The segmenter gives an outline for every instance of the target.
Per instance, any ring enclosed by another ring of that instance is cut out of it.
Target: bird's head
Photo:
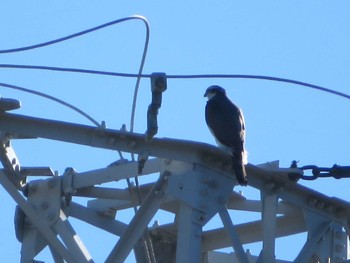
[[[208,87],[204,95],[204,97],[207,97],[208,99],[209,100],[218,94],[225,95],[226,95],[226,90],[221,87],[217,85],[213,85],[213,86]]]

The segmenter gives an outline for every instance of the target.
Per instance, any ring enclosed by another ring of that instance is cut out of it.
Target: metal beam
[[[61,209],[60,214],[58,219],[53,226],[53,227],[56,231],[69,250],[69,252],[73,255],[77,262],[85,263],[93,263],[92,257],[91,256],[83,243],[80,238],[74,230],[63,211]]]
[[[226,207],[223,207],[219,212],[219,214],[225,228],[232,243],[232,245],[236,253],[236,255],[240,263],[249,263],[247,256],[244,250],[240,239],[237,233],[236,228],[233,224]]]
[[[33,228],[27,228],[25,231],[25,235],[24,233],[23,238],[21,250],[21,261],[19,262],[23,263],[32,262],[36,255],[36,244],[38,233],[37,229]]]
[[[177,216],[178,231],[177,240],[176,263],[184,263],[201,262],[201,246],[202,226],[197,223],[198,221],[199,212],[185,202],[181,202]]]
[[[275,240],[276,226],[277,210],[278,198],[276,194],[272,194],[261,191],[261,200],[263,208],[262,211],[263,235],[262,262],[275,262]]]
[[[127,257],[136,243],[141,237],[147,227],[148,224],[166,197],[165,189],[164,188],[168,179],[169,173],[166,171],[162,173],[157,182],[153,187],[135,215],[129,224],[129,225],[125,232],[118,242],[112,250],[107,259],[105,263],[122,263]]]
[[[45,119],[19,115],[8,113],[4,113],[0,118],[0,126],[2,131],[18,135],[23,135],[36,138],[38,137],[101,148],[113,150],[117,150],[139,154],[145,154],[151,156],[178,160],[180,161],[200,163],[213,166],[231,173],[231,161],[230,156],[212,145],[190,141],[171,139],[165,139],[153,138],[152,141],[146,141],[144,134],[131,133],[123,131],[70,123],[66,122],[49,120]]]
[[[299,213],[288,215],[276,218],[276,237],[281,237],[299,233],[304,232],[307,230],[304,220],[303,215]],[[231,242],[229,237],[225,229],[221,227],[221,229],[210,230],[203,233],[203,242],[202,247],[203,251],[210,251],[231,246]],[[240,237],[242,243],[244,244],[257,242],[262,240],[263,236],[263,226],[262,221],[255,221],[253,222],[245,223],[236,225],[236,229],[237,233]]]
[[[31,137],[38,137],[68,142],[107,149],[125,151],[133,153],[140,153],[152,156],[202,164],[211,167],[225,173],[231,173],[231,161],[229,155],[215,147],[207,144],[189,141],[170,139],[161,139],[155,138],[150,142],[146,142],[144,135],[125,132],[123,131],[99,128],[89,126],[49,120],[7,113],[4,113],[0,118],[0,126],[2,131]],[[296,205],[332,219],[343,225],[347,224],[348,218],[350,218],[350,203],[334,198],[330,199],[329,197],[290,181],[288,177],[288,173],[302,173],[297,169],[264,169],[248,164],[246,167],[249,179],[249,185],[259,189],[264,189],[277,191],[280,197],[289,202]]]
[[[316,215],[322,216],[346,228],[350,218],[350,203],[334,198],[329,197],[300,185],[288,178],[289,173],[303,173],[297,169],[283,169],[276,167],[267,167],[263,168],[248,164],[246,168],[250,185],[264,192],[271,193],[271,197],[262,196],[264,205],[259,207],[258,203],[247,200],[230,201],[229,204],[231,208],[243,207],[249,203],[250,209],[263,212],[263,220],[235,226],[242,243],[245,243],[263,240],[266,260],[273,261],[274,238],[294,233],[298,233],[306,230],[304,219],[298,212],[302,209]],[[185,162],[205,172],[211,171],[216,179],[217,173],[232,178],[231,161],[229,156],[217,148],[207,144],[181,140],[155,138],[151,141],[146,141],[144,135],[109,129],[49,120],[5,113],[0,116],[0,130],[6,137],[8,132],[11,136],[39,137],[106,149],[123,151]],[[163,204],[165,200],[161,198],[157,199],[153,196],[153,201],[141,206],[142,210],[141,214],[145,219],[137,214],[132,221],[133,228],[128,227],[108,258],[108,262],[121,262],[127,255],[141,236],[150,219]],[[79,174],[75,174],[71,178],[71,184],[64,184],[63,190],[70,194],[70,190],[83,189],[89,191],[86,187],[101,183],[133,176],[137,163],[129,163]],[[40,216],[35,215],[35,211],[28,208],[25,200],[16,190],[9,180],[0,174],[0,182],[20,206],[40,232],[56,251],[58,258],[62,257],[70,263],[74,260],[47,224],[41,224]],[[203,233],[202,251],[206,251],[231,245],[230,236],[222,229]],[[206,201],[212,202],[215,198],[208,193],[215,190],[215,183],[210,183],[206,178],[207,184],[199,193],[203,196],[208,197]],[[176,190],[179,196],[172,194],[173,201],[169,206],[174,211],[185,192],[183,187],[179,186]],[[290,210],[277,208],[277,197],[297,207],[290,215]],[[89,219],[90,210],[86,210],[84,220],[89,220],[96,225],[106,223]],[[159,164],[150,160],[151,167],[149,172],[159,170]],[[195,205],[205,210],[207,202],[200,202]],[[285,216],[275,218],[275,214],[284,210]],[[102,189],[94,188],[92,193],[99,195]],[[114,226],[106,227],[107,231],[115,231]],[[108,191],[106,195],[111,196],[118,191]],[[227,199],[221,198],[219,203],[223,203]],[[180,168],[179,173],[183,172]]]
[[[11,137],[7,136],[0,132],[0,160],[3,166],[5,171],[5,175],[9,177],[7,178],[17,187],[15,188],[21,189],[25,183],[25,176],[22,176],[21,171],[21,166],[14,150],[11,145],[10,138]]]
[[[72,180],[72,187],[75,189],[91,186],[98,184],[125,179],[137,176],[141,176],[138,173],[138,162],[127,162],[118,165],[100,169],[79,173],[74,173]],[[145,164],[144,168],[141,175],[152,174],[160,171],[160,166],[163,161],[157,158],[153,158],[148,160]]]
[[[52,248],[58,253],[68,262],[76,262],[74,258],[68,251],[64,245],[59,241],[56,235],[48,225],[37,213],[31,206],[27,204],[27,202],[5,175],[1,170],[0,172],[0,182],[4,188],[21,208],[23,212],[24,212],[31,222],[37,229],[40,233],[47,241],[47,242],[51,244]]]
[[[294,261],[296,263],[306,263],[308,262],[315,251],[315,248],[317,244],[329,228],[331,224],[331,222],[326,222],[328,223],[323,223],[319,228],[317,232],[308,239],[301,251]]]
[[[55,263],[64,263],[64,261],[62,257],[49,245],[49,248],[52,255],[53,259]]]
[[[102,215],[102,214],[97,211],[85,207],[79,204],[72,202],[70,205],[68,212],[69,216],[76,218],[106,231],[115,235],[119,236],[123,235],[125,231],[127,228],[127,224],[121,222]]]
[[[285,173],[282,168],[280,172],[278,170],[273,171],[248,164],[246,168],[249,178],[249,184],[255,188],[271,192],[277,194],[278,197],[291,204],[299,208],[304,209],[319,215],[330,219],[346,227],[348,221],[350,218],[350,203],[334,197],[330,197],[311,189],[296,183],[289,180],[288,173]]]

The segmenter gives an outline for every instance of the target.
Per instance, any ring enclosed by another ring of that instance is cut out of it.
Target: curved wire
[[[149,24],[146,18],[142,16],[135,15],[135,16],[128,17],[112,21],[93,28],[89,29],[57,39],[37,44],[34,45],[17,48],[12,49],[0,50],[0,54],[12,53],[26,51],[47,46],[51,45],[71,39],[77,37],[93,32],[112,25],[134,19],[137,19],[143,21],[146,27],[146,35],[144,48],[136,83],[134,91],[132,107],[130,125],[130,131],[132,132],[134,128],[134,121],[136,109],[137,97],[141,79],[142,77],[142,73],[146,58],[149,42],[150,31]],[[2,66],[11,68],[11,65],[7,64]],[[28,69],[32,67],[28,66],[30,67],[23,66],[22,68],[26,68]],[[74,71],[74,69],[69,69],[65,71]],[[18,68],[14,64],[12,68]],[[93,71],[87,72],[85,73],[93,73]],[[58,71],[58,68],[52,69]],[[76,69],[76,73],[80,70]],[[44,67],[40,68],[44,70]],[[97,74],[101,73],[95,72]]]
[[[123,18],[86,30],[64,37],[50,41],[29,46],[18,48],[4,50],[0,50],[0,54],[19,52],[26,51],[51,45],[71,39],[104,28],[115,24],[133,19],[138,19],[143,21],[146,27],[146,35],[144,48],[142,57],[136,82],[134,91],[132,107],[130,125],[130,132],[133,132],[134,128],[134,122],[136,109],[137,99],[138,92],[142,76],[143,69],[145,62],[148,48],[150,31],[148,22],[145,17],[139,16],[133,16],[131,17]],[[4,83],[0,83],[0,86],[11,88],[27,92],[41,96],[50,99],[66,106],[78,112],[87,118],[95,124],[95,125],[100,126],[93,118],[74,106],[67,103],[63,101],[43,93],[12,85]],[[139,190],[138,180],[135,176],[136,185],[138,190]],[[127,181],[130,189],[130,181],[128,177]],[[134,156],[132,153],[132,160],[134,160]],[[121,157],[122,156],[120,151],[119,153]],[[136,209],[136,206],[133,208]]]
[[[4,54],[11,53],[26,51],[43,47],[51,45],[71,39],[77,37],[96,31],[103,28],[111,26],[115,24],[135,19],[144,21],[146,19],[140,16],[130,16],[132,17],[128,17],[115,20],[95,27],[76,33],[63,37],[53,40],[33,45],[17,48],[10,49],[0,50],[0,54]]]
[[[0,86],[7,88],[18,90],[29,93],[49,99],[67,107],[73,110],[87,118],[87,119],[93,123],[98,127],[101,127],[101,125],[94,119],[89,115],[83,111],[73,105],[66,102],[50,95],[44,93],[29,89],[13,85],[5,83],[0,83]]]
[[[245,79],[253,79],[266,80],[280,82],[303,86],[340,96],[350,100],[350,95],[334,90],[308,83],[289,79],[269,76],[255,75],[231,74],[208,74],[186,75],[171,75],[167,75],[167,79],[192,79],[215,78],[219,78],[226,79],[230,78]],[[84,69],[70,68],[55,67],[45,66],[27,65],[5,64],[0,64],[0,68],[28,69],[37,70],[42,70],[55,71],[76,73],[89,74],[104,75],[116,77],[141,78],[150,78],[152,74],[144,74],[122,73]]]
[[[136,16],[143,21],[146,27],[146,35],[144,47],[139,69],[135,86],[133,98],[132,108],[130,124],[130,132],[133,132],[134,128],[134,123],[136,108],[138,92],[140,84],[142,78],[142,74],[145,62],[148,49],[150,34],[150,30],[149,25],[147,19],[141,16]]]

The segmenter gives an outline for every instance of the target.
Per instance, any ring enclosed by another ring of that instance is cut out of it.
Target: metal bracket
[[[166,74],[164,73],[152,73],[151,78],[152,101],[148,108],[147,115],[147,122],[146,141],[148,141],[152,140],[153,136],[158,132],[158,124],[157,119],[158,111],[161,106],[162,100],[162,93],[167,89]]]
[[[28,196],[28,204],[33,208],[36,213],[54,233],[58,234],[68,250],[73,260],[67,262],[93,262],[92,258],[77,234],[72,227],[67,219],[67,217],[61,208],[61,202],[62,198],[61,194],[62,186],[62,182],[61,177],[56,176],[49,179],[33,181],[29,183]],[[28,259],[28,254],[31,257],[36,255],[40,251],[33,250],[32,243],[37,240],[37,234],[32,235],[32,239],[26,241],[24,240],[22,244],[22,248],[26,248],[30,253],[25,253]],[[52,247],[55,251],[55,257],[63,257],[65,255],[56,248]],[[46,239],[46,242],[43,247],[49,244],[52,246],[52,239]],[[30,224],[34,224],[31,220]],[[29,227],[25,227],[25,231]],[[28,238],[28,235],[23,236]]]
[[[198,212],[197,220],[197,224],[203,226],[221,209],[222,205],[225,205],[235,184],[235,181],[233,177],[229,177],[223,174],[219,175],[212,171],[201,166],[172,160],[170,163],[166,164],[165,168],[177,176],[172,176],[169,180],[169,195],[173,196],[174,198],[182,201]]]
[[[0,160],[3,165],[4,169],[6,175],[10,180],[16,187],[17,189],[21,189],[21,188],[25,183],[25,177],[21,175],[21,167],[18,159],[14,150],[11,145],[10,136],[7,134],[0,133],[0,138],[1,142],[0,149]]]
[[[21,102],[15,99],[5,98],[1,98],[0,96],[0,112],[10,111],[13,110],[17,109],[21,107]]]
[[[69,206],[72,199],[72,195],[76,192],[76,189],[73,188],[73,178],[76,173],[74,169],[72,168],[66,168],[66,169],[62,177],[62,192],[64,196],[65,200],[65,206]]]

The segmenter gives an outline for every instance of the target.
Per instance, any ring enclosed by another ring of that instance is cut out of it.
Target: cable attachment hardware
[[[291,181],[296,182],[300,179],[302,175],[298,174],[300,173],[296,173],[292,172],[294,173],[289,173],[288,176]],[[298,169],[298,165],[297,167],[298,161],[294,160],[293,160],[291,164],[290,168],[294,169]]]
[[[161,106],[162,100],[162,94],[167,88],[167,83],[166,74],[164,73],[152,73],[151,76],[151,83],[152,99],[151,103],[148,108],[147,115],[147,130],[145,135],[146,137],[146,141],[151,141],[154,136],[158,131],[158,124],[157,119],[158,111]]]
[[[16,110],[14,109],[19,109],[21,106],[21,102],[15,99],[8,98],[4,98],[0,96],[0,112],[3,113],[7,111]]]
[[[76,171],[71,167],[67,167],[62,177],[62,183],[61,188],[64,199],[63,197],[62,201],[64,206],[67,207],[69,206],[72,200],[72,196],[76,193],[76,190],[73,185],[74,185],[74,177],[76,173]]]
[[[304,171],[307,170],[311,170],[312,175],[304,175],[300,177],[301,179],[306,180],[315,180],[319,178],[334,177],[332,178],[339,179],[346,178],[350,178],[350,166],[342,166],[334,164],[333,167],[329,168],[325,167],[319,167],[315,165],[309,165],[301,167],[300,169]]]
[[[143,171],[143,169],[145,165],[145,164],[149,157],[148,154],[139,154],[138,157],[138,174],[141,175]]]

